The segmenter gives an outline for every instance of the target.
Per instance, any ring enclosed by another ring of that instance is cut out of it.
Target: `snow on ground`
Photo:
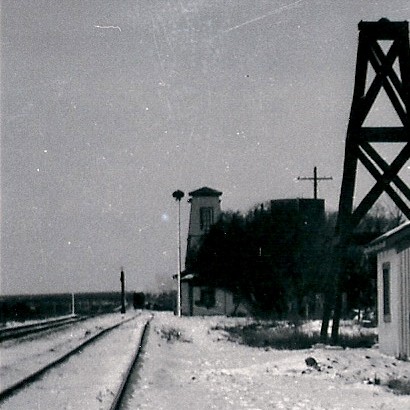
[[[410,396],[399,396],[390,391],[385,384],[391,378],[410,379],[410,362],[404,362],[380,354],[377,348],[336,350],[322,347],[302,350],[276,350],[269,348],[253,348],[229,341],[225,330],[213,330],[228,325],[249,323],[250,319],[217,317],[175,317],[171,312],[155,312],[150,328],[134,391],[128,399],[127,409],[201,410],[206,409],[289,409],[321,410],[346,409],[365,410],[369,409],[402,410],[410,409]],[[114,389],[112,383],[117,383],[128,354],[135,348],[135,328],[124,328],[120,338],[124,344],[114,343],[108,337],[101,341],[103,354],[95,349],[82,358],[79,367],[73,367],[73,360],[33,384],[33,388],[18,399],[18,404],[8,401],[9,408],[30,409],[57,409],[103,408]],[[77,332],[62,332],[24,342],[8,341],[1,344],[0,355],[2,389],[7,379],[16,377],[17,373],[41,361],[47,361],[68,343],[87,337],[103,325],[119,320],[119,314],[95,319],[91,327],[82,328]],[[309,356],[314,357],[319,364],[321,371],[308,367],[304,361]],[[316,331],[319,323],[309,322],[304,326],[306,331]],[[380,380],[380,385],[371,384],[375,378]],[[96,370],[99,363],[105,370]],[[106,378],[96,380],[102,373]],[[150,317],[150,312],[143,312],[146,317]],[[46,394],[46,399],[41,399],[41,394]],[[124,362],[118,369],[114,366]],[[355,330],[348,326],[348,331]]]
[[[247,319],[215,317],[176,317],[169,313],[156,313],[151,325],[139,375],[139,381],[128,403],[128,409],[250,409],[307,409],[311,410],[354,409],[370,409],[401,410],[410,409],[410,396],[396,395],[385,385],[390,378],[410,378],[410,363],[382,355],[377,348],[367,349],[347,349],[343,350],[320,348],[301,350],[279,350],[260,348],[253,348],[229,341],[225,331],[211,329],[217,325],[233,324]],[[306,367],[305,360],[309,356],[314,357],[320,365],[321,371]],[[381,385],[368,384],[376,378],[381,380]]]
[[[31,384],[6,400],[0,405],[3,410],[35,410],[55,410],[59,409],[74,410],[108,410],[118,389],[121,384],[123,377],[140,342],[144,324],[150,315],[144,314],[125,323],[111,332],[106,334],[90,347],[84,349],[44,375],[41,379]],[[115,323],[119,321],[119,315],[111,315],[111,319]],[[101,317],[100,322],[104,321]]]
[[[124,317],[118,314],[108,314],[82,321],[68,327],[61,328],[56,331],[50,331],[40,337],[37,335],[31,335],[21,339],[11,340],[5,341],[0,344],[0,388],[3,390],[14,384],[19,380],[38,370],[48,363],[61,357],[67,352],[92,337],[104,328],[111,326],[132,315],[134,313],[130,313]]]

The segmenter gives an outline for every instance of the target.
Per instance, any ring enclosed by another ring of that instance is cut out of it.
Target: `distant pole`
[[[74,317],[75,313],[75,299],[74,292],[72,292],[71,297],[71,313]]]
[[[121,268],[120,278],[121,284],[121,313],[124,314],[126,313],[125,302],[125,276],[123,268]]]
[[[318,195],[318,181],[327,180],[331,180],[334,178],[330,177],[318,177],[317,174],[317,168],[315,165],[314,169],[314,173],[313,178],[311,177],[298,177],[297,180],[313,180],[314,186],[314,199],[317,199]]]
[[[181,260],[181,238],[180,205],[181,200],[184,196],[184,192],[178,190],[173,192],[172,196],[178,201],[178,242],[177,240],[178,246],[178,254],[177,277],[177,309],[176,313],[179,318],[181,315],[181,265],[182,267]]]

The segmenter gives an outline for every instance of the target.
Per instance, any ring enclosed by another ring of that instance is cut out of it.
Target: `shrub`
[[[162,327],[159,331],[159,333],[161,337],[169,342],[179,341],[186,342],[190,342],[192,341],[184,337],[181,331],[181,330],[171,327]]]
[[[377,341],[377,336],[374,334],[369,334],[371,333],[366,334],[358,333],[360,334],[346,335],[341,334],[339,337],[339,345],[345,348],[347,347],[352,348],[369,348],[373,346]]]
[[[406,395],[410,395],[410,380],[396,379],[390,379],[387,384],[387,386],[391,389],[397,394]]]
[[[252,347],[271,347],[277,349],[304,349],[309,348],[320,342],[320,336],[319,332],[309,332],[302,330],[300,326],[296,326],[288,323],[280,323],[271,322],[267,323],[253,323],[248,325],[228,327],[223,328],[229,335],[229,340],[239,342]],[[376,341],[376,336],[373,334],[367,334],[357,333],[359,334],[341,335],[339,345],[345,348],[371,347]]]

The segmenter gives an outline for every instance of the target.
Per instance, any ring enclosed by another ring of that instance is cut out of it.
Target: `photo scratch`
[[[162,79],[168,77],[163,62],[160,49],[160,45],[157,39],[156,31],[158,31],[158,27],[155,22],[153,14],[151,12],[150,17],[151,17],[153,38],[154,43],[159,65],[162,75],[159,76],[160,81],[159,83],[163,88],[168,83]],[[172,118],[174,116],[174,112],[173,107],[170,102],[168,97],[164,94],[164,99],[168,108],[169,114],[169,118]],[[160,92],[160,90],[156,90],[161,100],[163,93]],[[165,27],[164,27],[165,37],[167,39]],[[167,44],[172,48],[170,43]]]
[[[121,33],[121,28],[118,26],[109,25],[109,26],[94,25],[95,28],[108,29],[118,29]]]
[[[281,13],[281,12],[292,9],[296,7],[305,0],[296,0],[298,1],[283,6],[268,13],[263,15],[244,22],[238,25],[229,28],[223,31],[225,33],[232,32],[230,31],[236,30],[245,26],[256,22],[264,19],[270,16]]]

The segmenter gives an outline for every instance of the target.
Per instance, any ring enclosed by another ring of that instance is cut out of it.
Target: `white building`
[[[189,257],[197,251],[205,234],[208,232],[211,226],[218,221],[221,213],[220,198],[222,192],[206,187],[204,187],[189,193],[190,197],[189,202],[191,206],[189,224],[187,250],[186,269],[182,276],[181,285],[181,313],[188,316],[199,315],[222,315],[245,314],[247,311],[241,302],[233,293],[228,290],[213,286],[205,282],[191,271],[189,261]]]
[[[385,354],[394,356],[401,359],[410,359],[410,220],[400,226],[388,232],[371,242],[367,247],[367,253],[377,253],[377,286],[379,341],[380,351]]]
[[[222,192],[206,187],[204,187],[188,193],[191,198],[187,201],[191,204],[190,217],[189,222],[187,252],[196,251],[200,244],[202,238],[209,230],[212,225],[217,222],[221,213],[220,198]]]

